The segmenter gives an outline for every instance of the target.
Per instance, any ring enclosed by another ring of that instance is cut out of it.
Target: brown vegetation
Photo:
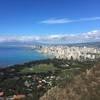
[[[14,95],[13,98],[13,100],[18,100],[25,99],[25,95]]]
[[[64,83],[62,86],[58,86],[54,87],[49,90],[48,91],[45,95],[40,98],[40,100],[100,100],[100,62],[99,64],[95,66],[89,70],[88,70],[85,72],[84,72],[81,74],[74,77],[69,81]]]

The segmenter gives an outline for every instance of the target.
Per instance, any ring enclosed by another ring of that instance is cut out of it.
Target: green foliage
[[[21,70],[21,73],[41,73],[51,71],[57,70],[56,66],[55,68],[53,64],[38,64],[40,65],[36,65],[31,67],[26,67]]]

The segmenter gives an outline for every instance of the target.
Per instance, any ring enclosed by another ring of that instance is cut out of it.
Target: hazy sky
[[[6,36],[5,40],[6,38],[7,40],[7,36],[14,36],[16,35],[18,39],[19,34],[20,36],[25,35],[21,39],[23,38],[23,40],[27,38],[25,36],[41,36],[42,34],[42,38],[43,40],[43,36],[47,36],[46,39],[50,34],[50,37],[57,38],[62,35],[63,35],[63,37],[67,35],[71,36],[74,35],[82,34],[82,37],[84,33],[89,34],[86,32],[90,32],[94,30],[100,30],[100,0],[0,0],[0,41],[4,40],[4,37]],[[37,40],[41,37],[36,37],[36,41]],[[97,33],[100,34],[100,32]]]

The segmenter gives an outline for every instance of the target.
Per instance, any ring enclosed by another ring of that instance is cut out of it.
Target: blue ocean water
[[[5,67],[10,65],[19,64],[31,61],[39,60],[43,59],[47,59],[49,57],[47,56],[46,56],[36,51],[29,48],[15,47],[5,46],[7,47],[2,46],[1,48],[0,46],[0,67]]]

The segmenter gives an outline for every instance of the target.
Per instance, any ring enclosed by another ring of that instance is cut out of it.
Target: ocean
[[[39,60],[47,59],[49,57],[40,53],[35,50],[33,50],[30,48],[15,47],[9,46],[0,46],[0,67],[6,67],[12,65],[19,64],[23,64],[23,63],[32,61]]]

